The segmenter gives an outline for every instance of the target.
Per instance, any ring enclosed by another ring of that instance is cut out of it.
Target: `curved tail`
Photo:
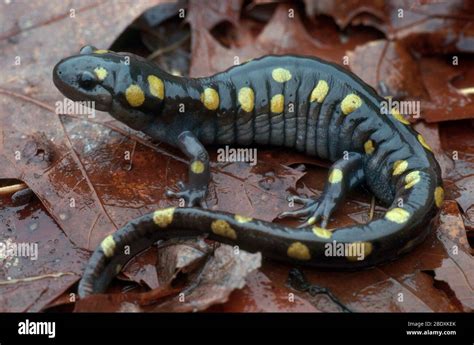
[[[112,279],[129,259],[158,240],[208,234],[210,239],[229,244],[237,245],[242,249],[252,252],[260,251],[266,257],[310,266],[341,269],[368,267],[395,258],[420,243],[430,231],[429,223],[443,201],[443,190],[440,184],[440,179],[433,169],[410,172],[397,180],[395,199],[383,217],[367,223],[340,228],[331,231],[314,226],[297,229],[229,213],[195,208],[165,208],[133,220],[113,234],[105,238],[92,255],[79,285],[79,296],[83,297],[92,294],[104,292]]]

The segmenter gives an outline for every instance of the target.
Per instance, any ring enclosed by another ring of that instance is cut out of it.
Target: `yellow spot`
[[[156,210],[153,215],[153,222],[161,228],[164,228],[171,224],[173,220],[173,215],[175,210],[174,206],[169,208],[161,209]]]
[[[108,235],[101,243],[101,248],[104,253],[106,257],[113,257],[116,245],[116,244],[113,238],[113,235]]]
[[[122,265],[121,264],[117,264],[115,273],[117,274],[121,272],[120,271],[122,270]]]
[[[327,229],[322,228],[315,226],[312,229],[313,233],[317,236],[321,238],[328,239],[332,237],[332,232],[327,230]]]
[[[372,140],[369,140],[364,143],[364,149],[367,154],[372,154],[374,151],[375,150],[374,145]]]
[[[196,174],[201,174],[205,169],[205,167],[204,163],[198,160],[197,160],[193,162],[192,163],[190,167],[191,171]]]
[[[310,217],[307,222],[308,225],[313,225],[315,223],[316,219],[315,217]]]
[[[322,80],[321,79],[313,90],[310,96],[310,102],[314,102],[315,101],[319,103],[322,103],[326,96],[329,90],[329,87],[326,81]]]
[[[164,85],[163,81],[159,78],[153,75],[149,75],[147,79],[149,84],[149,90],[152,95],[162,100],[164,99]]]
[[[411,172],[405,176],[405,180],[406,186],[405,184],[405,189],[408,189],[412,187],[416,184],[421,180],[420,172],[418,171],[413,171]]]
[[[312,259],[311,258],[310,251],[306,245],[300,242],[293,242],[289,247],[287,251],[287,255],[292,258],[299,260],[304,260],[304,261]]]
[[[213,233],[220,236],[235,240],[237,239],[237,235],[235,231],[226,221],[222,220],[216,220],[211,223],[211,228]]]
[[[401,224],[405,223],[408,219],[410,215],[409,212],[401,208],[394,208],[390,210],[385,214],[385,218],[391,221],[396,223]]]
[[[234,217],[235,220],[239,223],[245,223],[249,222],[253,220],[251,217],[241,216],[243,215],[237,215],[237,213]]]
[[[393,173],[392,173],[394,176],[402,174],[408,167],[408,162],[405,160],[398,160],[394,163],[393,168]]]
[[[274,95],[271,100],[271,112],[274,113],[282,113],[284,108],[284,96],[281,94],[276,94],[278,95]]]
[[[440,208],[444,200],[444,190],[441,186],[437,186],[439,187],[436,187],[434,194],[435,199],[435,203],[438,208]]]
[[[292,76],[289,70],[282,68],[277,68],[272,71],[272,76],[275,81],[282,83],[288,81],[292,78]]]
[[[107,77],[108,73],[106,69],[102,67],[98,67],[94,69],[94,72],[99,80],[102,81]]]
[[[417,136],[418,140],[421,144],[421,145],[427,149],[427,150],[432,151],[431,147],[427,144],[425,140],[421,134],[417,134],[419,135]]]
[[[242,109],[247,112],[251,112],[254,108],[254,103],[255,97],[254,92],[251,88],[247,87],[244,87],[239,90],[238,96],[238,100],[240,104]]]
[[[344,115],[347,115],[352,112],[358,108],[362,105],[362,99],[358,96],[355,94],[350,94],[345,97],[341,103],[341,109]]]
[[[363,260],[368,256],[370,255],[373,249],[372,243],[368,242],[356,242],[349,244],[347,247],[347,252],[346,259],[350,261],[359,261]]]
[[[220,102],[218,93],[215,89],[211,88],[206,88],[203,93],[202,93],[200,98],[205,107],[210,110],[216,110],[219,106],[219,102]]]
[[[328,179],[329,183],[334,184],[338,183],[342,180],[343,176],[343,174],[341,170],[339,169],[332,169]]]
[[[398,110],[394,109],[392,109],[391,112],[392,115],[395,119],[404,124],[408,125],[411,123],[407,120],[406,120],[404,116],[400,114],[400,112]]]
[[[145,99],[145,97],[144,93],[141,88],[137,85],[136,84],[132,84],[126,89],[125,94],[127,100],[129,104],[133,107],[137,107],[143,104]]]
[[[92,53],[99,54],[103,54],[108,53],[108,50],[100,49],[98,50],[96,50]]]

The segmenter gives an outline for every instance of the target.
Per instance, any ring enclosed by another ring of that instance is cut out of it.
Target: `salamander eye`
[[[85,89],[89,89],[89,90],[95,87],[98,83],[98,81],[95,76],[91,73],[87,71],[84,71],[79,75],[78,80],[80,86]]]

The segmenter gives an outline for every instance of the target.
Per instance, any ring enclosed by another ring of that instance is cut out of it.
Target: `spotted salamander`
[[[295,56],[266,56],[234,67],[209,77],[199,78],[186,78],[170,75],[153,64],[132,54],[118,53],[87,46],[78,54],[62,60],[54,67],[53,76],[56,87],[67,97],[75,101],[94,101],[96,109],[109,112],[114,118],[152,138],[179,148],[190,159],[188,183],[178,182],[178,191],[167,190],[167,196],[185,199],[187,206],[182,208],[172,207],[161,209],[133,220],[117,231],[105,238],[92,255],[79,285],[79,296],[104,292],[112,279],[132,256],[161,239],[206,235],[212,240],[235,245],[252,252],[260,251],[266,257],[309,266],[339,269],[369,267],[397,257],[420,243],[430,231],[432,221],[444,198],[440,169],[429,146],[404,117],[394,109],[388,114],[381,112],[382,97],[355,75],[334,64],[316,58]],[[304,217],[305,223],[297,229],[251,218],[207,209],[205,199],[210,178],[209,159],[204,144],[267,145],[286,147],[333,162],[323,193],[319,198],[294,196],[294,201],[303,204],[302,208],[282,213],[282,217]],[[331,231],[327,229],[328,220],[348,192],[363,183],[388,209],[383,216],[368,223],[348,226]],[[337,255],[326,255],[329,244],[343,244],[344,250]],[[357,245],[363,255],[356,257],[354,253]],[[124,254],[125,245],[131,250],[128,256]]]

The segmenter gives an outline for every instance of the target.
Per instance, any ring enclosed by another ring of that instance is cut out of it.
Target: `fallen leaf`
[[[0,257],[0,312],[38,312],[59,296],[69,290],[80,278],[89,254],[75,246],[65,235],[36,198],[26,205],[14,206],[8,196],[2,196],[0,200],[0,240],[2,250]]]
[[[420,79],[420,72],[418,64],[407,48],[397,41],[375,40],[363,45],[359,46],[348,54],[351,71],[362,78],[365,82],[377,89],[377,91],[383,95],[399,99],[411,98],[415,99],[426,98],[427,94],[425,87]]]
[[[213,256],[206,263],[199,275],[198,284],[194,287],[177,297],[153,308],[153,311],[195,311],[199,311],[204,310],[215,304],[223,303],[227,301],[231,292],[237,289],[242,289],[246,283],[246,276],[261,266],[261,253],[251,254],[241,250],[237,254],[232,246],[222,245],[217,248]]]

